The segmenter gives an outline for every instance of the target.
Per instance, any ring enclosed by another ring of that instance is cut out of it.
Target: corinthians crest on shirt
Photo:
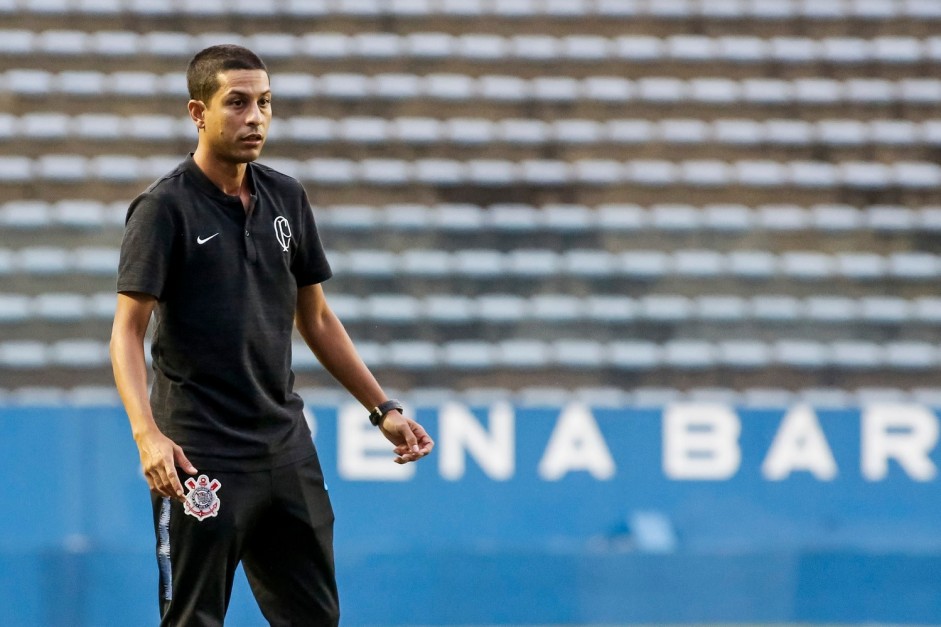
[[[183,483],[190,490],[185,494],[184,509],[185,513],[195,517],[200,520],[217,516],[221,503],[217,493],[221,486],[221,482],[215,479],[210,480],[206,475],[200,475],[197,479],[189,478]]]

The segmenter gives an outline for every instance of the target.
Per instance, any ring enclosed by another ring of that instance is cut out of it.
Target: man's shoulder
[[[181,162],[172,170],[168,172],[156,180],[147,187],[142,194],[148,194],[158,196],[165,194],[174,194],[179,192],[180,188],[186,185],[184,174],[185,170],[185,162]]]
[[[182,195],[186,193],[187,186],[185,182],[183,163],[152,183],[132,201],[129,207],[127,218],[129,219],[131,214],[140,212],[165,214],[170,213],[179,205]]]
[[[304,194],[304,187],[297,179],[291,176],[262,163],[254,162],[252,164],[255,175],[269,186],[280,192],[289,195]]]
[[[142,192],[137,196],[137,201],[145,200],[158,204],[171,204],[171,200],[179,200],[180,195],[196,190],[192,183],[184,176],[186,169],[186,162],[182,162],[176,167],[153,182]]]

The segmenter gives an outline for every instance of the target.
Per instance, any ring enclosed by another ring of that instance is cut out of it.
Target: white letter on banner
[[[893,457],[913,480],[928,481],[936,476],[936,467],[928,456],[936,444],[939,436],[938,418],[926,407],[918,405],[873,405],[863,410],[861,469],[863,476],[870,481],[878,481],[884,479],[888,473],[888,460]]]
[[[362,406],[355,404],[346,404],[338,411],[338,473],[341,478],[356,481],[404,481],[412,478],[415,471],[414,463],[401,465],[394,463],[393,445],[382,435],[381,431],[369,422],[367,413]]]
[[[515,458],[514,415],[513,409],[508,403],[495,403],[489,412],[489,433],[466,406],[448,402],[439,410],[439,438],[440,442],[439,465],[441,476],[451,481],[461,479],[465,473],[465,453],[473,457],[486,475],[495,480],[507,480],[513,476],[515,469]]]
[[[557,481],[572,471],[587,471],[598,480],[608,480],[614,476],[616,468],[606,443],[589,408],[579,403],[572,403],[563,409],[538,467],[538,472],[541,478],[547,481]]]
[[[738,443],[741,427],[738,416],[727,406],[711,404],[673,404],[665,409],[663,419],[663,467],[667,478],[683,480],[724,480],[733,476],[738,470],[741,454]]]
[[[837,474],[837,466],[830,448],[813,409],[806,405],[798,405],[788,412],[784,417],[762,466],[762,473],[765,478],[771,480],[784,480],[794,471],[806,471],[823,481],[832,480]]]

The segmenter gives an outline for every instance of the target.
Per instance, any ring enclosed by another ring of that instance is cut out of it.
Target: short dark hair
[[[193,57],[188,66],[186,75],[189,94],[190,98],[208,103],[219,88],[220,84],[218,77],[219,73],[231,70],[263,70],[267,73],[267,68],[259,56],[247,48],[231,44],[223,44],[211,46],[200,51]]]

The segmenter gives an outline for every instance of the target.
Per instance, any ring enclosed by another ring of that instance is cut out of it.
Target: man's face
[[[272,115],[270,85],[267,73],[262,70],[229,70],[219,74],[220,86],[206,106],[203,119],[204,123],[205,140],[215,158],[232,163],[244,163],[254,161],[259,157],[266,138]]]

